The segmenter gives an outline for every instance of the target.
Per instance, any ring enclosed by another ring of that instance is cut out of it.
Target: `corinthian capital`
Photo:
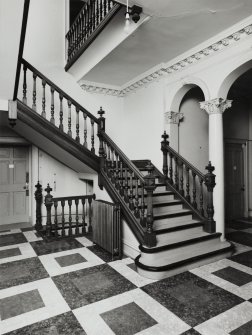
[[[184,115],[181,113],[170,111],[169,111],[165,113],[166,121],[169,124],[179,124],[183,119]]]
[[[214,114],[220,114],[224,113],[224,111],[232,106],[232,100],[226,100],[222,98],[217,98],[215,99],[214,99],[207,101],[200,102],[200,108],[206,111],[209,115]]]

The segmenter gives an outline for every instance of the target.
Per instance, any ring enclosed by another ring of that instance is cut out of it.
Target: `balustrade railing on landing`
[[[67,53],[68,57],[67,62],[65,69],[68,70],[70,67],[93,41],[105,26],[113,16],[113,15],[123,6],[115,1],[109,0],[86,0],[80,12],[74,21],[66,35],[67,43]]]
[[[210,233],[214,233],[216,229],[213,217],[214,213],[213,200],[213,191],[215,184],[215,176],[213,172],[215,168],[211,164],[211,162],[206,166],[207,174],[202,173],[174,150],[169,146],[168,136],[165,131],[162,136],[163,140],[161,143],[161,149],[163,153],[163,171],[165,180],[176,192],[179,196],[183,198],[190,207],[205,221],[204,230]]]
[[[91,153],[95,153],[95,144],[98,143],[96,135],[98,128],[98,119],[89,112],[51,81],[30,64],[22,58],[23,72],[22,93],[21,101],[35,112],[48,120],[52,124],[58,127],[58,129],[76,140],[76,142],[83,144],[83,146],[91,151]]]

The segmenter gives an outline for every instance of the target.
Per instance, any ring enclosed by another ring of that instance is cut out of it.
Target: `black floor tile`
[[[237,231],[226,234],[227,241],[228,240],[230,240],[237,243],[252,247],[252,234],[241,231]]]
[[[250,321],[240,327],[230,332],[230,335],[251,335],[252,333],[252,321]]]
[[[73,309],[111,297],[136,288],[134,285],[107,264],[97,266],[73,272],[53,277],[52,278],[69,306]]]
[[[194,329],[191,329],[181,334],[182,335],[202,335]]]
[[[135,303],[130,303],[101,314],[100,315],[106,323],[112,330],[116,335],[133,335],[137,333],[153,326],[158,323],[140,307]]]
[[[87,335],[80,325],[72,312],[68,312],[45,320],[13,331],[6,334],[7,335]]]
[[[193,327],[243,302],[244,300],[188,272],[183,273],[148,285],[142,288],[144,291],[179,317],[189,325]]]
[[[86,247],[105,262],[110,262],[114,259],[112,259],[112,254],[108,252],[99,246],[97,245],[92,245],[94,246]]]
[[[28,241],[22,233],[13,233],[15,234],[0,235],[0,247],[16,244],[25,243]]]
[[[49,276],[47,272],[40,261],[37,257],[32,257],[34,258],[30,258],[18,261],[11,262],[0,264],[0,289],[8,288],[14,286],[41,279],[45,278]]]
[[[241,222],[233,221],[235,222],[230,222],[227,224],[227,228],[231,228],[237,230],[242,230],[252,228],[252,223]]]
[[[21,255],[21,252],[19,248],[10,248],[12,249],[8,249],[2,250],[0,252],[0,259],[16,256]]]
[[[47,254],[54,253],[67,250],[71,250],[77,248],[83,248],[83,245],[76,240],[76,239],[72,237],[68,237],[68,238],[53,240],[48,242],[43,240],[33,242],[29,242],[35,251],[38,256]]]
[[[241,253],[237,255],[230,257],[231,260],[246,266],[252,268],[252,250],[250,251]]]
[[[252,275],[249,274],[243,271],[238,270],[232,267],[227,267],[220,270],[216,271],[211,274],[213,274],[236,285],[238,286],[242,286],[252,281]]]

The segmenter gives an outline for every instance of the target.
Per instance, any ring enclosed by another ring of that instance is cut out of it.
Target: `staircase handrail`
[[[74,196],[58,197],[53,197],[53,201],[59,201],[68,200],[87,199],[94,199],[95,201],[95,194],[91,194],[93,195],[88,195]]]
[[[27,61],[24,59],[22,59],[21,63],[25,66],[31,71],[36,74],[39,78],[45,81],[49,86],[53,87],[55,91],[56,91],[63,96],[66,100],[71,101],[72,104],[77,107],[81,111],[85,114],[96,123],[98,124],[99,122],[99,120],[92,114],[88,111],[75,100],[71,97],[65,92],[61,89],[54,83],[44,75]]]

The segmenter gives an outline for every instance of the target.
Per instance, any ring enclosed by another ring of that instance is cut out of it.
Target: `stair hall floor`
[[[138,275],[133,260],[129,258],[112,261],[110,256],[86,237],[73,238],[47,243],[31,228],[16,229],[0,232],[0,334],[19,335],[113,335],[160,335],[252,335],[252,223],[251,227],[234,225],[228,231],[227,237],[235,242],[236,252],[230,259],[225,259],[158,281],[149,280]]]

